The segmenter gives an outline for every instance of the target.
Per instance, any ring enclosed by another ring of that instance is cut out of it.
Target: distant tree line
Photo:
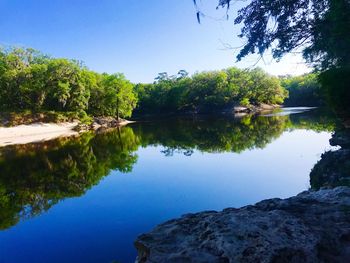
[[[137,84],[135,88],[139,101],[138,103],[137,112],[153,112],[151,113],[191,111],[207,113],[217,111],[233,105],[240,105],[245,106],[254,105],[258,105],[262,103],[269,104],[282,104],[288,93],[280,84],[279,79],[266,73],[259,68],[251,70],[244,70],[232,67],[224,70],[197,73],[190,77],[186,71],[182,70],[176,75],[170,76],[166,73],[160,73],[153,84]]]
[[[311,74],[307,74],[299,76],[281,76],[280,78],[282,86],[287,90],[289,94],[288,98],[285,99],[284,104],[286,106],[325,106],[325,97],[321,87],[321,85],[318,79],[318,75],[314,73],[309,73]]]
[[[133,84],[129,81],[121,74],[99,74],[88,69],[80,61],[57,58],[52,58],[30,48],[25,49],[21,48],[9,48],[5,49],[0,49],[0,111],[19,111],[24,110],[45,111],[75,112],[79,115],[83,116],[89,114],[97,116],[102,115],[127,117],[131,116],[132,111],[136,104],[136,99],[133,89]]]
[[[149,84],[133,84],[120,73],[112,74],[94,72],[90,70],[79,61],[50,57],[30,48],[9,48],[0,50],[0,112],[21,112],[25,111],[34,112],[55,112],[68,113],[81,119],[88,115],[97,116],[130,117],[133,113],[140,114],[151,113],[155,114],[164,113],[177,113],[188,112],[203,113],[220,112],[237,105],[246,106],[265,104],[282,104],[285,99],[288,106],[320,106],[320,89],[315,75],[311,74],[298,77],[290,77],[278,78],[270,75],[258,68],[250,70],[245,70],[232,67],[225,70],[200,72],[190,76],[186,70],[180,70],[177,75],[170,76],[165,72],[159,73],[154,82]]]

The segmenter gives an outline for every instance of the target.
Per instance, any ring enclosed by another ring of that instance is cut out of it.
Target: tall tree
[[[103,85],[107,91],[107,97],[105,101],[108,103],[111,112],[110,113],[115,115],[119,121],[120,116],[127,117],[131,115],[133,109],[136,105],[137,100],[135,95],[133,91],[133,86],[131,82],[127,80],[124,75],[120,73],[118,73],[111,75],[104,75]]]

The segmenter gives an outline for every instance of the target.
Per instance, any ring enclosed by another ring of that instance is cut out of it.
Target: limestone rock
[[[262,201],[252,206],[243,207],[239,209],[229,208],[220,212],[210,211],[185,215],[178,219],[171,220],[158,226],[149,233],[139,236],[135,242],[138,253],[137,262],[264,262],[349,262],[350,256],[350,188],[345,186],[332,189],[324,189],[317,191],[306,191],[288,199],[271,199]]]
[[[310,174],[310,183],[312,188],[316,190],[325,187],[350,186],[350,149],[341,149],[334,151],[328,151],[322,154],[321,158],[316,164],[313,168]]]

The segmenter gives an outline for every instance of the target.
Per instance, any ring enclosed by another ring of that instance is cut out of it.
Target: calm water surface
[[[0,149],[0,262],[8,263],[73,262],[133,262],[137,254],[132,244],[137,235],[150,230],[159,223],[186,213],[204,210],[220,210],[227,207],[237,207],[254,203],[263,199],[275,197],[288,197],[310,188],[309,173],[323,152],[331,148],[329,142],[334,124],[331,119],[318,114],[316,110],[306,111],[288,109],[288,114],[270,114],[258,117],[246,116],[238,119],[219,117],[172,118],[166,121],[156,121],[139,123],[103,134],[87,134],[75,139],[62,139],[44,143],[8,147]]]

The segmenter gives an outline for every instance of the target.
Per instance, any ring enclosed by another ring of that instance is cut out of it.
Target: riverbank
[[[94,117],[88,116],[89,120],[87,121],[80,120],[71,116],[55,112],[44,113],[25,113],[6,115],[6,117],[2,116],[2,126],[0,126],[0,147],[9,145],[30,143],[49,140],[61,137],[76,136],[83,132],[94,130],[107,129],[124,126],[131,123],[136,122],[123,119],[118,119],[111,117]],[[263,109],[266,111],[259,111],[256,109],[250,113],[242,111],[238,108],[234,114],[215,114],[211,115],[201,114],[182,115],[185,116],[225,116],[239,118],[247,115],[264,114],[270,114],[277,108],[273,106],[263,107],[258,109]],[[282,111],[274,114],[283,115],[294,113],[294,111],[303,112],[312,108],[306,108],[283,111],[281,107]],[[179,116],[177,113],[173,115],[156,115],[158,119],[169,119],[170,117]],[[152,120],[156,119],[155,116],[145,116],[139,120]]]
[[[272,111],[273,111],[282,107],[281,105],[273,104],[268,104],[260,103],[262,104],[254,105],[250,105],[246,106],[238,105],[232,107],[225,111],[223,112],[226,113],[231,113],[235,114],[240,113],[248,113],[252,114],[261,113]]]
[[[133,122],[122,119],[118,120],[111,117],[96,117],[91,124],[85,124],[80,122],[76,120],[71,122],[49,123],[45,123],[39,122],[37,123],[25,124],[8,127],[0,127],[0,147],[11,145],[32,143],[46,141],[61,137],[77,136],[81,133],[86,131],[104,129],[123,126]]]
[[[133,115],[133,119],[139,120],[167,118],[177,116],[194,116],[223,115],[237,117],[237,118],[251,114],[251,115],[260,114],[266,114],[271,113],[279,109],[283,109],[282,105],[271,105],[267,104],[251,105],[244,106],[237,104],[235,104],[228,107],[211,110],[204,110],[199,108],[191,110],[178,111],[172,112],[143,112],[141,113],[136,111]]]
[[[45,141],[61,137],[75,136],[80,133],[73,129],[78,125],[78,122],[65,122],[57,124],[53,123],[37,123],[25,125],[21,125],[10,127],[0,127],[0,147],[5,146],[17,144],[23,144],[41,141]]]

